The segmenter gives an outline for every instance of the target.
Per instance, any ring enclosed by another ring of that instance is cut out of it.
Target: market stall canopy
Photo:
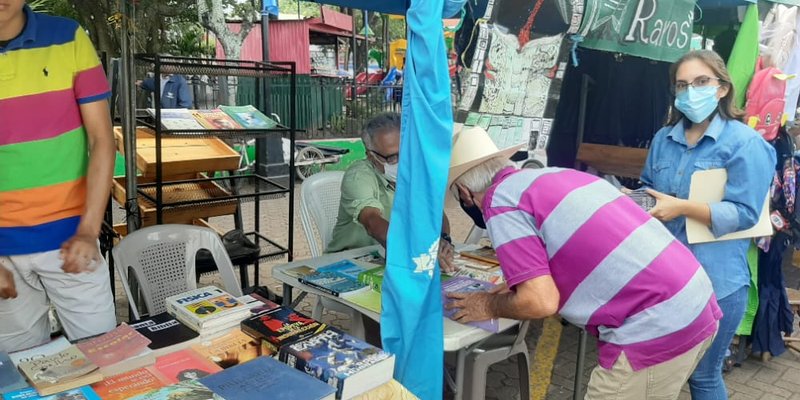
[[[405,15],[409,4],[408,0],[383,0],[379,1],[373,0],[311,0],[314,2],[322,4],[326,4],[352,8],[378,12],[388,14],[401,15]]]

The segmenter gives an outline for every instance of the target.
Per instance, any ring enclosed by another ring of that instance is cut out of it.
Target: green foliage
[[[170,27],[170,31],[168,35],[168,41],[165,47],[165,51],[173,55],[179,56],[200,57],[213,56],[215,52],[215,40],[209,38],[202,26],[195,22],[181,22]]]

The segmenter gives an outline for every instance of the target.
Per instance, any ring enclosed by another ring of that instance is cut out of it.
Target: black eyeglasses
[[[397,153],[389,155],[384,155],[374,150],[368,150],[372,153],[378,158],[381,162],[389,164],[394,164],[398,163],[399,159],[399,153]]]
[[[691,82],[681,81],[677,81],[674,86],[673,89],[674,94],[679,94],[688,90],[689,86],[696,88],[706,87],[711,85],[714,80],[721,83],[724,82],[720,78],[714,77],[710,77],[703,75],[697,77]]]

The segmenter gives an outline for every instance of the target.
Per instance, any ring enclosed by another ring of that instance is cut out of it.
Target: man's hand
[[[667,222],[684,215],[685,205],[685,200],[679,199],[675,197],[661,193],[651,189],[647,189],[647,193],[654,197],[657,201],[656,206],[650,210],[650,214],[657,219],[663,222]]]
[[[475,292],[471,293],[452,293],[448,294],[448,298],[452,300],[445,307],[447,310],[458,309],[458,311],[451,319],[461,323],[466,323],[476,321],[483,321],[495,318],[491,310],[490,304],[492,300],[496,295],[488,292]]]
[[[441,269],[445,272],[452,272],[456,270],[456,267],[454,261],[454,246],[447,241],[443,239],[439,241],[439,245],[438,258]]]
[[[81,234],[77,234],[61,245],[61,256],[63,262],[62,270],[67,273],[77,273],[93,271],[95,268],[95,262],[100,261],[100,256],[97,245],[97,238],[90,235]]]
[[[13,273],[7,269],[0,265],[0,299],[12,299],[17,297],[17,293],[14,280]]]

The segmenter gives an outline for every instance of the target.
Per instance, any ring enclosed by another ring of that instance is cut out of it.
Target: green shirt
[[[332,234],[332,239],[325,252],[330,253],[373,245],[379,243],[369,235],[364,227],[358,220],[361,211],[366,207],[378,208],[386,220],[389,221],[394,195],[394,190],[387,179],[381,174],[377,172],[368,160],[360,160],[351,164],[344,175],[341,187],[341,197],[337,221]]]

